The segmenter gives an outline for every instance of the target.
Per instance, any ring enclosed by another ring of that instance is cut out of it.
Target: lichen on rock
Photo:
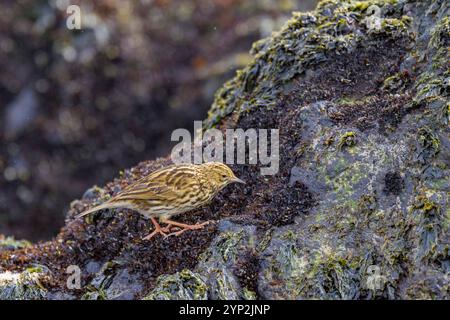
[[[117,192],[141,176],[170,163],[167,158],[141,163],[102,188],[101,195],[96,193],[73,204],[67,216],[68,223],[53,242],[20,249],[0,251],[2,271],[25,268],[36,259],[53,271],[53,285],[47,289],[72,294],[77,298],[190,299],[445,299],[449,299],[450,245],[449,177],[450,173],[449,83],[449,8],[446,0],[411,1],[403,0],[323,1],[314,12],[294,14],[282,29],[271,37],[257,42],[252,48],[253,60],[218,91],[205,127],[230,128],[280,128],[280,172],[273,177],[261,177],[258,165],[232,166],[237,175],[248,183],[244,186],[229,186],[209,205],[176,219],[187,222],[216,220],[203,230],[185,233],[178,237],[156,237],[150,242],[142,242],[142,236],[148,233],[147,221],[127,209],[106,210],[85,221],[74,221],[73,217],[90,205]],[[81,289],[70,293],[64,287],[65,279],[62,272],[69,264],[77,264],[84,272]],[[374,4],[379,10],[379,26],[366,22],[374,13]]]
[[[205,300],[207,297],[207,287],[205,283],[199,275],[186,269],[172,275],[166,275],[160,276],[155,288],[149,295],[144,298],[144,300]]]
[[[1,235],[0,236],[0,251],[3,250],[11,250],[24,248],[28,247],[32,245],[29,241],[25,240],[17,240],[13,237],[5,237]]]
[[[43,277],[48,276],[38,268],[33,269],[31,268],[19,273],[8,272],[0,273],[0,300],[40,300],[45,299],[47,295],[47,291],[41,282]]]

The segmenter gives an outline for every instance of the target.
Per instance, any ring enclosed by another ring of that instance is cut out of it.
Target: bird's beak
[[[231,181],[238,183],[244,184],[246,183],[242,180],[236,177]]]

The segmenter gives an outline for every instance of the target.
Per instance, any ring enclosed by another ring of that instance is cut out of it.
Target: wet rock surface
[[[144,174],[171,163],[168,158],[145,162],[123,172],[121,176],[83,199],[72,202],[65,225],[54,241],[0,252],[0,272],[23,272],[32,264],[44,265],[51,272],[41,282],[49,298],[66,295],[76,298],[101,299],[406,299],[449,299],[450,254],[449,185],[450,157],[449,60],[450,26],[448,1],[349,1],[344,3],[327,0],[311,13],[296,13],[280,32],[253,45],[254,60],[219,90],[209,114],[208,125],[220,128],[280,128],[280,172],[274,176],[261,176],[258,165],[232,166],[237,175],[248,183],[244,186],[230,186],[208,206],[177,218],[182,222],[217,221],[202,230],[183,234],[179,237],[157,238],[147,241],[140,240],[149,231],[149,223],[130,210],[106,210],[80,221],[72,217],[87,208],[104,200]],[[66,267],[75,264],[82,269],[82,287],[76,291],[66,289]],[[369,28],[366,22],[371,4],[379,6],[381,11],[379,28]]]

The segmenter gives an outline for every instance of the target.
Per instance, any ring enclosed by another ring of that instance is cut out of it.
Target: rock
[[[238,277],[238,273],[241,261],[249,258],[245,256],[254,251],[257,243],[256,226],[240,226],[226,220],[222,220],[219,224],[218,228],[220,233],[212,242],[210,248],[203,253],[195,270],[199,274],[205,277],[208,288],[208,299],[234,300],[251,297],[252,293],[250,288],[242,287],[241,281]],[[244,270],[250,273],[254,270]]]
[[[155,288],[149,295],[144,298],[144,300],[207,300],[207,287],[201,276],[188,270],[182,270],[182,271],[173,275],[164,275],[159,278]]]
[[[41,280],[46,275],[38,270],[29,269],[20,273],[5,272],[0,274],[0,300],[39,300],[47,298],[47,291],[42,284]]]
[[[0,265],[2,269],[26,267],[38,257],[52,270],[55,283],[64,283],[58,270],[69,264],[77,264],[84,270],[92,270],[92,261],[104,266],[94,275],[83,277],[83,287],[75,298],[192,299],[449,299],[450,233],[449,195],[450,153],[448,48],[450,27],[448,1],[330,1],[323,1],[313,13],[296,13],[280,31],[253,46],[254,60],[218,91],[207,121],[207,125],[222,128],[280,128],[280,172],[273,176],[261,176],[258,165],[233,166],[233,170],[248,184],[226,188],[209,206],[176,218],[187,223],[209,220],[217,221],[203,229],[185,233],[178,237],[156,237],[147,242],[140,239],[149,232],[146,221],[128,210],[117,209],[114,214],[100,214],[92,221],[75,221],[70,218],[101,196],[82,200],[68,212],[68,222],[55,241],[23,249],[0,251]],[[125,187],[143,175],[170,163],[167,158],[142,163],[104,187],[104,194],[112,194],[117,186]],[[365,23],[371,5],[380,6],[380,27],[372,28]],[[60,284],[54,290],[65,291]]]
[[[72,300],[76,299],[76,296],[62,292],[58,291],[59,292],[48,292],[46,298],[49,300]]]
[[[83,196],[82,197],[83,200],[89,200],[96,199],[100,196],[104,196],[104,193],[102,189],[96,186],[93,186],[95,187],[90,188],[84,192]]]
[[[5,237],[2,235],[0,235],[0,251],[5,250],[12,250],[24,248],[28,247],[32,245],[29,241],[25,240],[15,240],[14,237]]]
[[[158,278],[156,288],[144,299],[165,299],[169,300],[178,299],[211,299],[234,300],[246,298],[253,298],[256,293],[252,292],[247,288],[242,288],[236,273],[240,259],[245,258],[245,254],[255,246],[256,242],[256,230],[255,226],[240,226],[226,220],[222,220],[219,225],[220,234],[211,244],[211,245],[202,255],[196,268],[192,271],[186,269],[181,272],[174,275],[163,275]]]
[[[113,279],[111,284],[105,291],[107,299],[118,300],[130,300],[134,299],[141,293],[143,289],[143,285],[137,280],[135,275],[130,275],[128,271],[125,269],[117,273]]]
[[[101,270],[101,266],[98,262],[94,261],[90,261],[86,266],[86,272],[93,274],[97,273]]]
[[[83,297],[84,299],[93,300],[103,300],[107,299],[112,300],[130,300],[135,299],[137,293],[141,292],[143,288],[137,279],[135,275],[131,274],[125,269],[120,269],[120,266],[113,262],[107,262],[102,266],[88,286],[89,290]],[[89,262],[85,269],[89,272],[95,270],[99,265],[95,262]]]

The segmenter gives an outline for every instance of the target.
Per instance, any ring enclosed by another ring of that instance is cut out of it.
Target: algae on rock
[[[0,300],[37,300],[46,299],[47,291],[42,284],[40,279],[45,276],[43,273],[36,270],[26,270],[20,273],[5,272],[0,274]]]
[[[450,245],[450,129],[448,125],[450,87],[449,58],[450,30],[448,0],[392,0],[344,1],[323,0],[315,12],[294,14],[282,29],[271,37],[257,42],[252,48],[253,60],[218,91],[205,126],[222,128],[280,128],[280,173],[264,178],[256,166],[233,166],[234,171],[247,182],[246,187],[229,187],[208,206],[182,218],[188,221],[212,219],[218,222],[208,228],[165,239],[155,238],[149,243],[139,241],[147,231],[137,216],[124,209],[65,227],[59,236],[58,254],[45,252],[48,264],[73,259],[86,271],[92,261],[119,261],[120,267],[86,278],[82,292],[93,298],[120,298],[128,289],[127,297],[153,299],[414,299],[418,298],[449,299]],[[164,159],[142,163],[104,187],[105,196],[112,194],[141,175],[167,164]],[[68,222],[93,200],[83,199],[69,210]],[[374,27],[366,20],[373,15],[374,4],[378,7],[380,24]]]

